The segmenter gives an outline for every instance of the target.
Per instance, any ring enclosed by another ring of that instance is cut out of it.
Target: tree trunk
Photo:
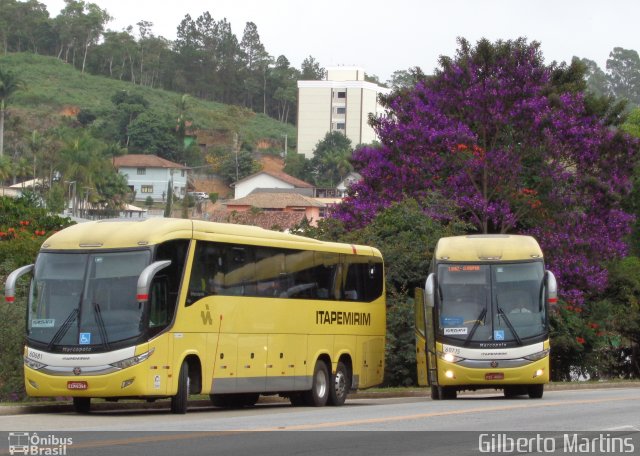
[[[88,51],[88,42],[85,46],[83,58],[81,74],[84,74],[86,62]]]

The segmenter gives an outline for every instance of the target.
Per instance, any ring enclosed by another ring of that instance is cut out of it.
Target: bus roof
[[[473,235],[442,238],[438,241],[434,255],[435,261],[512,261],[538,259],[543,259],[543,253],[537,241],[532,236],[512,235]]]
[[[377,249],[370,247],[320,241],[310,238],[250,226],[185,219],[159,218],[150,218],[137,221],[114,219],[95,221],[77,224],[66,228],[48,238],[42,245],[43,250],[82,250],[134,248],[157,244],[174,239],[204,239],[225,242],[288,247],[292,248],[333,251],[381,256]]]

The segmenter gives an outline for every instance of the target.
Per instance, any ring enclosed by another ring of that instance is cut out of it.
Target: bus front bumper
[[[512,368],[500,368],[500,360],[496,361],[496,367],[488,368],[470,368],[454,363],[445,361],[441,359],[438,360],[438,383],[442,386],[451,386],[500,387],[515,385],[545,384],[549,382],[549,358],[548,356],[523,366]]]
[[[148,382],[148,366],[139,365],[106,374],[93,376],[73,375],[54,375],[43,373],[25,366],[24,371],[26,391],[29,396],[38,397],[66,396],[79,397],[128,397],[149,395]]]

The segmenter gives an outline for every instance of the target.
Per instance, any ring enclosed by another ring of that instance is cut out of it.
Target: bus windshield
[[[470,264],[441,264],[438,268],[439,320],[439,334],[466,342],[515,342],[521,345],[523,339],[539,336],[546,333],[546,311],[544,297],[544,270],[542,262],[536,262],[486,265]]]
[[[101,346],[107,349],[109,344],[139,336],[143,330],[143,310],[136,299],[137,278],[150,261],[150,250],[133,251],[100,253],[41,253],[36,262],[33,281],[30,292],[27,320],[27,337],[31,340],[48,344],[49,348],[59,345]]]

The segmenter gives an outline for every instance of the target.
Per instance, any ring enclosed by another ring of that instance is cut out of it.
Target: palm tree
[[[6,104],[9,98],[18,90],[23,86],[23,83],[13,72],[0,68],[0,157],[3,157],[4,147],[4,125]]]

